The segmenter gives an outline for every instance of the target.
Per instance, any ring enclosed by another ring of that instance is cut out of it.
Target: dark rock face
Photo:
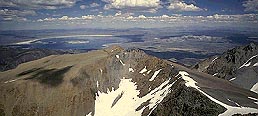
[[[197,69],[198,71],[207,73],[217,77],[232,81],[232,82],[237,84],[244,88],[249,89],[257,82],[258,82],[258,69],[256,65],[255,67],[255,63],[258,63],[258,45],[253,43],[250,44],[246,46],[240,47],[239,47],[232,49],[224,53],[220,56],[215,56],[205,60],[193,66],[193,69]]]
[[[222,113],[226,110],[225,108],[215,103],[202,94],[200,94],[200,92],[192,88],[189,88],[184,85],[184,81],[180,80],[182,81],[178,81],[171,89],[173,89],[173,90],[157,107],[153,112],[151,115],[152,116],[205,116],[216,116]]]
[[[250,44],[246,46],[240,47],[239,47],[232,49],[224,53],[220,56],[210,57],[212,58],[207,59],[202,62],[199,63],[192,67],[199,71],[207,73],[212,75],[216,74],[217,77],[225,79],[229,79],[233,77],[232,76],[235,70],[236,70],[242,65],[249,59],[253,56],[257,55],[258,53],[258,45],[253,43]],[[217,74],[215,73],[219,73]]]
[[[258,114],[258,113],[250,113],[248,114],[242,114],[244,115],[240,114],[235,114],[232,116],[257,116]]]

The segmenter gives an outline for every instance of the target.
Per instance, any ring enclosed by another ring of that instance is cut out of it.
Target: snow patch
[[[256,63],[253,65],[254,67],[258,66],[258,63]]]
[[[253,100],[258,101],[258,99],[257,98],[249,97],[248,98]]]
[[[214,76],[219,75],[217,74],[219,73],[215,73],[215,74],[212,75]]]
[[[103,70],[101,69],[99,69],[101,74],[103,73]]]
[[[232,78],[228,81],[232,81],[236,79],[236,77]]]
[[[243,67],[247,67],[251,65],[251,60],[256,57],[258,56],[258,55],[254,55],[256,56],[252,56],[248,61],[247,59],[247,62],[243,64],[243,65],[239,67],[239,69]]]
[[[250,90],[256,93],[258,93],[258,82],[254,85],[253,86]]]
[[[125,65],[122,60],[119,60],[122,65],[125,66]]]
[[[121,59],[119,61],[124,67],[125,65]],[[119,59],[121,57],[118,55],[116,55],[116,58]]]
[[[150,70],[146,73],[148,74],[153,70]]]
[[[248,97],[248,98],[253,100],[257,102],[253,102],[256,104],[258,104],[258,99],[252,97]]]
[[[90,112],[90,113],[85,116],[92,116],[92,112]]]
[[[258,113],[258,109],[246,107],[238,107],[230,106],[214,98],[206,93],[200,89],[199,88],[196,84],[197,82],[195,81],[191,78],[190,78],[188,73],[184,71],[179,71],[179,73],[184,80],[186,81],[185,85],[188,87],[192,87],[196,89],[207,97],[211,100],[220,105],[226,108],[227,110],[223,113],[218,115],[221,116],[231,116],[231,115],[239,113],[240,114],[257,113]]]
[[[240,105],[236,102],[229,99],[227,99],[228,101],[233,103],[239,107],[243,107]]]
[[[243,67],[247,67],[251,65],[251,62],[249,62],[244,64],[239,68],[239,69]]]
[[[120,58],[119,55],[116,55],[116,58],[119,59]]]
[[[134,72],[134,69],[130,67],[129,70],[129,72]]]
[[[208,65],[209,66],[205,66],[205,70],[206,69],[210,66]]]
[[[117,90],[108,91],[107,93],[102,92],[98,91],[98,97],[96,94],[95,107],[95,116],[103,116],[103,114],[109,116],[141,116],[141,115],[145,108],[149,108],[150,112],[149,111],[149,115],[155,108],[166,96],[171,91],[170,89],[172,86],[176,81],[172,82],[174,83],[169,83],[170,79],[164,82],[158,87],[151,91],[146,95],[140,98],[137,96],[141,93],[140,92],[137,88],[137,87],[136,83],[132,82],[132,79],[121,79],[121,81]],[[149,104],[141,109],[140,108],[137,112],[136,109],[143,103],[148,101],[149,99]],[[123,91],[123,95],[119,100],[118,99],[114,105],[113,102],[116,99],[118,95],[122,93]],[[113,104],[113,107],[111,107],[112,105]]]
[[[149,87],[148,91],[151,91],[151,87]]]
[[[99,82],[97,80],[96,86],[97,84],[97,89],[99,86]]]
[[[146,65],[139,73],[141,73],[141,74],[147,71]]]
[[[149,81],[153,81],[162,69],[158,69],[160,70],[154,72],[153,76],[152,76],[150,80],[149,78]]]
[[[217,57],[215,57],[212,61],[212,63],[219,58]]]
[[[6,83],[4,84],[14,82],[18,80],[19,79],[15,79],[7,81],[3,82]]]

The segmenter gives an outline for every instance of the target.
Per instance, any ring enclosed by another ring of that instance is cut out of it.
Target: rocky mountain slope
[[[50,56],[37,60],[21,64],[17,68],[0,73],[0,114],[4,116],[32,116],[36,115],[43,116],[94,116],[129,116],[133,115],[154,116],[167,116],[169,115],[183,116],[193,115],[191,116],[208,115],[212,116],[221,115],[245,114],[252,113],[258,113],[258,95],[250,91],[241,88],[223,79],[215,78],[211,75],[189,69],[175,63],[164,60],[145,54],[143,51],[136,49],[125,50],[118,46],[114,46],[106,49],[91,51],[87,53],[59,55]]]
[[[245,46],[235,48],[228,51],[224,53],[220,56],[215,56],[211,58],[205,60],[199,63],[192,68],[199,70],[198,71],[207,73],[212,75],[216,77],[222,78],[230,81],[244,88],[249,89],[255,92],[258,92],[258,83],[257,85],[258,79],[258,45],[253,43],[250,44]]]
[[[82,51],[70,50],[65,50],[67,51],[62,50],[58,50],[40,49],[32,49],[34,48],[26,49],[18,47],[4,46],[0,46],[0,71],[5,71],[7,70],[16,68],[19,64],[35,60],[48,56],[53,55],[70,54],[79,53]]]

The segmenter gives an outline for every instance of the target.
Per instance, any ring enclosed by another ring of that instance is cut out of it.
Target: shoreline
[[[20,45],[29,44],[33,42],[46,39],[55,38],[61,38],[76,37],[112,37],[115,35],[103,35],[105,34],[101,35],[95,34],[97,35],[75,35],[61,36],[46,37],[45,37],[38,39],[29,40],[16,43],[13,44],[16,45]]]

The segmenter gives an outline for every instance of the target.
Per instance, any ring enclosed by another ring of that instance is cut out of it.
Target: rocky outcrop
[[[220,56],[215,56],[207,59],[202,62],[199,63],[194,66],[193,67],[193,68],[198,70],[199,71],[207,73],[223,79],[228,79],[232,78],[234,71],[237,70],[252,57],[258,54],[258,45],[253,43],[250,44],[246,46],[240,47],[239,47],[232,49],[224,53]]]
[[[196,90],[192,88],[188,88],[185,86],[184,85],[183,81],[178,81],[172,89],[173,89],[172,93],[167,96],[157,107],[153,112],[151,116],[177,116],[198,116],[202,115],[211,116],[216,116],[222,113],[226,110],[225,108],[215,103],[202,94],[201,94]]]
[[[207,59],[193,66],[193,69],[210,74],[216,77],[225,79],[237,84],[242,87],[247,89],[251,89],[258,81],[258,53],[258,45],[254,43],[250,43],[249,45],[244,46],[235,48],[228,51],[224,53],[220,56],[215,56]]]

